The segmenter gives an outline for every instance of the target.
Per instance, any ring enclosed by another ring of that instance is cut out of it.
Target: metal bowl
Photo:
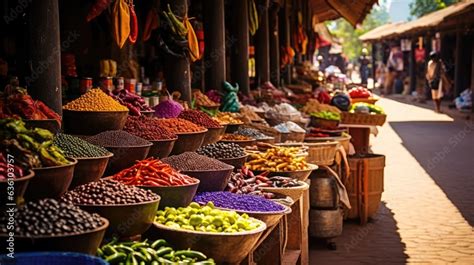
[[[72,162],[70,164],[58,166],[37,168],[33,168],[34,174],[35,172],[35,177],[31,179],[25,193],[25,199],[30,200],[35,200],[45,198],[58,198],[62,196],[68,189],[72,181],[75,165],[77,164],[77,160],[73,158],[69,158],[67,159]]]
[[[228,143],[233,143],[237,144],[243,148],[245,148],[247,146],[252,146],[256,144],[257,140],[253,139],[249,139],[251,140],[222,140],[219,142]]]
[[[231,209],[218,207],[220,209],[231,211],[234,211],[240,214],[244,214],[245,213],[251,217],[262,221],[266,223],[267,228],[268,228],[272,227],[278,223],[283,216],[291,213],[292,212],[291,208],[285,205],[278,203],[284,207],[284,209],[280,211],[267,212],[255,211],[247,211]]]
[[[109,222],[106,218],[101,218],[104,224],[100,227],[93,230],[81,233],[77,233],[53,236],[28,236],[30,237],[15,235],[14,244],[15,252],[40,251],[55,251],[68,252],[66,251],[84,253],[92,255],[95,255],[103,239],[106,228],[109,226]],[[0,234],[0,245],[4,251],[6,247],[8,236],[5,234]]]
[[[109,163],[107,167],[106,174],[111,175],[116,173],[126,168],[133,166],[138,160],[142,160],[146,158],[148,154],[150,149],[153,144],[150,143],[145,145],[131,146],[119,146],[115,147],[109,146],[102,146],[108,150],[108,151],[113,153],[113,157],[111,157]]]
[[[232,133],[236,131],[240,128],[240,126],[244,124],[245,123],[235,123],[233,124],[227,124],[227,126],[225,132],[226,133]]]
[[[240,170],[245,163],[248,157],[248,155],[245,155],[245,156],[233,158],[225,158],[217,159],[220,161],[230,165],[233,166],[235,170]]]
[[[9,179],[0,181],[0,208],[4,206],[8,203],[18,203],[23,197],[29,182],[31,181],[29,180],[35,176],[35,175],[34,171],[30,170],[29,170],[26,175],[23,176],[18,178],[13,179],[13,188],[14,188],[13,192],[15,193],[11,197],[8,191],[8,187],[12,186],[8,183]]]
[[[24,119],[26,120],[22,120],[25,122],[25,127],[29,129],[38,128],[46,129],[54,134],[55,134],[59,133],[61,129],[61,125],[58,121],[54,119],[34,120]]]
[[[122,130],[125,125],[128,114],[128,111],[81,111],[63,110],[63,126],[65,133],[71,134],[94,135],[104,131],[113,130]]]
[[[234,167],[230,165],[228,169],[214,170],[190,171],[181,171],[181,173],[195,178],[201,180],[198,188],[198,192],[213,191],[223,191],[227,185]]]
[[[201,147],[205,136],[207,132],[207,129],[199,132],[179,133],[177,134],[178,138],[175,143],[173,149],[171,153],[171,155],[176,155],[189,151],[193,152],[195,151],[200,147]]]
[[[203,146],[206,145],[214,143],[220,140],[222,136],[225,132],[226,128],[226,126],[222,126],[218,128],[208,128],[208,130],[205,136],[202,144]]]
[[[171,152],[172,151],[176,141],[179,138],[175,137],[177,138],[170,139],[154,140],[149,140],[151,141],[153,145],[151,146],[149,151],[147,157],[163,158],[168,157]]]
[[[188,206],[192,201],[197,191],[200,182],[198,179],[197,182],[192,184],[183,185],[177,186],[163,186],[159,187],[151,186],[136,186],[143,189],[149,190],[159,195],[162,199],[159,205],[159,209],[163,209],[166,207],[175,207],[175,208]]]
[[[76,158],[78,162],[75,167],[72,181],[69,187],[69,191],[70,190],[78,186],[99,180],[104,174],[108,163],[110,158],[113,157],[113,153],[109,153],[109,154],[105,156],[85,158]]]
[[[120,238],[129,237],[142,234],[150,227],[154,220],[161,198],[151,201],[132,204],[112,205],[91,205],[75,204],[85,211],[92,213],[97,213],[109,220],[110,224],[106,232],[107,236],[119,237]]]
[[[304,170],[290,171],[271,172],[270,171],[267,177],[279,176],[290,177],[301,181],[305,181],[310,175],[313,170],[317,170],[318,166],[317,165],[308,163],[309,168]],[[256,170],[253,172],[257,175],[262,173],[265,171],[261,171]]]
[[[209,257],[213,258],[217,264],[240,264],[253,248],[264,231],[267,227],[265,223],[259,220],[254,220],[260,223],[260,227],[252,231],[233,233],[219,233],[203,232],[179,229],[174,229],[157,223],[153,223],[153,237],[165,239],[172,245],[178,249],[192,249],[202,252]]]

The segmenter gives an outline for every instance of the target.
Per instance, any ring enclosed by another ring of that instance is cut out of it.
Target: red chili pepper
[[[128,38],[131,43],[133,44],[136,42],[138,35],[138,25],[137,18],[134,7],[133,2],[134,1],[130,1],[129,7],[130,11],[130,23],[131,21],[130,30],[130,34]]]

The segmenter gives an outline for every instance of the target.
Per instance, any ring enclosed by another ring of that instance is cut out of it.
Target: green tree
[[[414,0],[410,5],[410,12],[411,16],[416,17],[420,17],[429,13],[445,8],[445,7],[455,3],[459,1],[457,0]]]
[[[358,58],[360,56],[363,45],[359,38],[363,34],[377,27],[389,22],[389,16],[386,5],[385,1],[380,1],[380,6],[375,6],[365,19],[362,24],[355,28],[349,23],[344,19],[339,19],[333,22],[329,22],[329,28],[331,29],[331,33],[338,38],[341,42],[343,49],[344,54],[351,60]]]

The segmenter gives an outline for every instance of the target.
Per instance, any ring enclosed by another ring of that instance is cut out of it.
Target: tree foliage
[[[427,14],[444,8],[454,3],[458,2],[458,0],[413,0],[413,1],[410,5],[410,12],[411,16],[416,17],[420,17]]]

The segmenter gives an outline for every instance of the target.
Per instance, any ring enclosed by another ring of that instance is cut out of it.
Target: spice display
[[[242,106],[240,109],[240,113],[250,121],[259,121],[263,120],[255,111],[254,107],[245,105],[247,106]]]
[[[309,99],[306,104],[301,110],[303,113],[310,114],[316,112],[326,111],[330,111],[336,113],[341,113],[341,111],[336,107],[326,104],[319,103],[318,100],[314,99]]]
[[[236,134],[231,134],[227,133],[222,136],[221,140],[230,141],[235,141],[233,140],[242,141],[246,141],[255,140],[252,138],[247,136]]]
[[[138,162],[133,166],[123,170],[111,177],[115,180],[127,185],[142,186],[178,186],[196,183],[198,180],[180,173],[169,165],[164,163],[157,159],[150,158]]]
[[[12,155],[16,158],[15,161],[18,165],[24,168],[33,168],[55,166],[70,164],[69,163],[62,150],[52,143],[54,136],[50,131],[40,128],[26,129],[24,122],[20,119],[7,118],[0,120],[0,136],[3,140],[0,144],[3,150]]]
[[[237,93],[239,89],[239,85],[237,83],[234,88],[229,82],[224,82],[223,88],[225,92],[225,96],[223,97],[221,106],[221,110],[225,112],[238,112],[240,108],[240,103],[238,102],[238,98]]]
[[[179,118],[187,120],[206,128],[218,128],[222,127],[217,121],[213,120],[210,116],[203,112],[196,110],[184,110],[186,111],[182,111],[178,117]]]
[[[349,90],[348,93],[351,98],[369,98],[373,95],[372,94],[367,88],[363,87],[359,86],[361,87],[355,87]]]
[[[109,155],[110,153],[108,150],[102,147],[94,145],[80,138],[71,135],[65,134],[59,133],[61,134],[56,135],[53,141],[54,144],[64,151],[65,155],[69,157],[79,158],[92,157],[99,157]]]
[[[104,91],[106,93],[117,101],[122,105],[127,107],[129,111],[129,114],[135,116],[139,116],[141,115],[141,111],[153,111],[145,102],[143,98],[125,89],[121,89],[123,90],[114,90],[114,92],[112,92],[108,90]]]
[[[138,188],[134,186],[128,186],[115,181],[103,179],[96,182],[93,182],[79,186],[68,192],[63,196],[63,199],[74,204],[93,205],[117,205],[132,204],[156,200],[160,197],[151,191]]]
[[[362,111],[359,109],[366,109],[369,111],[366,113],[375,114],[385,114],[384,109],[379,106],[375,106],[377,105],[362,102],[358,102],[358,103],[353,104],[350,109],[351,114],[352,113],[357,112],[365,112],[367,111]]]
[[[155,113],[154,115],[159,118],[175,118],[184,110],[183,106],[179,103],[171,99],[167,99],[167,100],[162,101],[157,105],[154,107]]]
[[[213,101],[206,95],[202,93],[199,89],[195,89],[194,91],[193,89],[193,96],[195,103],[195,105],[205,107],[218,107],[219,105],[219,103]]]
[[[233,134],[236,134],[246,136],[255,139],[259,140],[260,139],[266,139],[270,137],[266,135],[257,130],[250,128],[240,128]]]
[[[297,180],[290,177],[276,176],[269,178],[272,187],[286,188],[287,187],[297,187],[302,185],[297,181]]]
[[[220,143],[215,143],[204,146],[199,149],[195,152],[201,155],[204,155],[211,158],[220,159],[233,158],[242,157],[246,155],[246,154],[243,148],[238,145],[234,143],[228,143],[218,142]]]
[[[178,209],[170,207],[166,207],[165,210],[159,210],[155,219],[155,222],[176,229],[180,229],[196,231],[220,233],[218,232],[229,233],[235,233],[255,230],[260,227],[261,223],[245,214],[240,215],[234,211],[228,211],[216,209],[211,201],[204,206],[200,206],[197,202],[193,202],[187,207]]]
[[[228,192],[204,192],[196,195],[193,200],[201,204],[204,204],[208,202],[212,202],[217,207],[235,210],[239,211],[262,212],[276,212],[281,211],[285,209],[285,207],[281,205],[270,200],[264,198],[260,196],[251,195],[247,194],[239,194]]]
[[[297,124],[291,121],[286,121],[288,122],[281,123],[273,127],[276,129],[280,132],[283,133],[298,132],[305,133],[306,131]]]
[[[30,201],[16,211],[14,216],[15,224],[15,235],[22,236],[56,236],[87,232],[98,228],[103,225],[103,221],[98,214],[92,214],[82,210],[80,208],[68,203],[51,199],[44,199],[37,201]],[[8,234],[7,223],[7,215],[0,219],[0,233]]]
[[[19,178],[24,176],[24,172],[26,172],[21,167],[16,165],[7,163],[7,155],[2,152],[1,154],[0,152],[0,181],[5,181],[9,178],[15,178],[13,179]]]
[[[225,112],[218,112],[214,118],[216,120],[220,123],[223,124],[240,124],[243,122],[238,118],[238,114],[237,113]]]
[[[113,130],[109,131],[106,131],[93,136],[87,137],[86,140],[91,143],[95,145],[106,147],[132,146],[141,146],[151,144],[150,142],[142,138],[136,136],[124,131],[120,130]]]
[[[271,187],[271,182],[266,176],[269,172],[265,172],[259,175],[255,175],[252,171],[245,167],[241,167],[243,168],[237,173],[233,173],[229,181],[225,190],[233,193],[242,194],[250,194],[254,195],[263,196],[264,198],[271,199],[275,197],[274,193],[268,192],[264,192],[259,188],[264,187]]]
[[[31,96],[28,94],[26,89],[19,87],[8,86],[3,93],[0,93],[0,118],[5,118],[13,116],[18,116],[23,119],[38,120],[54,119],[61,125],[61,117],[41,101],[37,100],[33,100]]]
[[[150,241],[146,240],[142,241],[130,241],[118,242],[114,240],[104,245],[97,251],[97,255],[111,265],[126,264],[149,264],[153,265],[166,264],[207,264],[211,265],[215,263],[213,259],[200,252],[191,250],[175,250],[163,239],[159,239],[154,241]]]
[[[176,138],[176,134],[167,128],[163,126],[161,122],[157,118],[153,118],[144,116],[128,116],[126,123],[123,130],[129,133],[144,139],[152,141],[155,140],[168,139],[172,139]]]
[[[101,90],[99,88],[95,88],[88,91],[80,97],[70,102],[64,106],[63,105],[63,109],[67,110],[78,111],[128,111],[127,107],[122,105],[114,99],[106,94]]]
[[[339,113],[337,113],[329,111],[322,111],[318,112],[314,112],[310,114],[312,116],[318,118],[327,120],[340,121],[341,119],[341,117]]]
[[[232,169],[233,167],[227,164],[215,159],[200,155],[194,152],[184,152],[184,153],[177,155],[172,156],[162,159],[162,161],[181,171],[190,171],[211,170],[219,170]]]
[[[194,123],[184,119],[178,118],[170,118],[168,119],[159,119],[160,124],[168,129],[172,132],[177,134],[182,133],[200,132],[205,130],[206,128],[200,126],[195,124]]]
[[[308,165],[306,161],[306,157],[300,154],[301,149],[297,147],[275,147],[266,150],[265,152],[254,153],[250,153],[248,160],[245,165],[251,170],[266,171],[276,172],[281,171],[289,171],[304,170],[308,168]]]

